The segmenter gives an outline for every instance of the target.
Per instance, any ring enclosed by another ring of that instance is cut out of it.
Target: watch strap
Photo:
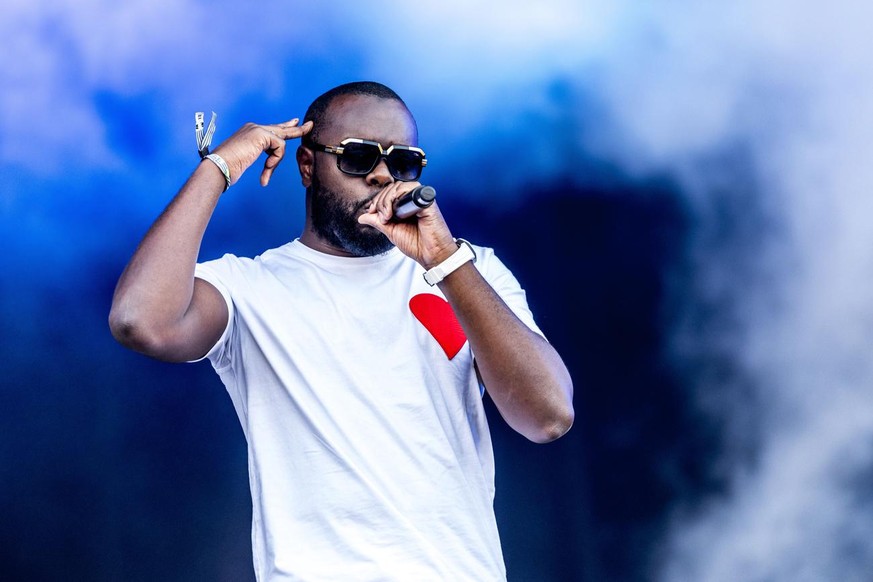
[[[476,254],[469,242],[463,239],[454,239],[459,248],[449,257],[438,265],[425,272],[423,276],[428,285],[433,286],[437,284],[461,266],[469,261],[476,262]]]

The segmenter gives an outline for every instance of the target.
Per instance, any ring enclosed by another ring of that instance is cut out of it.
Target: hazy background
[[[416,115],[429,164],[422,180],[435,186],[454,234],[495,248],[526,288],[536,317],[571,369],[576,387],[577,426],[555,445],[532,446],[491,415],[498,466],[496,506],[510,581],[867,581],[873,571],[873,231],[871,227],[873,172],[873,11],[865,1],[634,2],[618,0],[360,2],[44,1],[6,0],[0,8],[0,534],[0,578],[12,580],[251,580],[250,505],[243,435],[224,389],[208,364],[168,366],[126,351],[114,343],[105,324],[115,280],[144,232],[197,163],[192,113],[218,111],[218,142],[246,121],[272,123],[302,115],[312,98],[340,82],[373,78],[398,90]],[[302,192],[293,162],[284,164],[264,191],[251,171],[224,196],[203,244],[204,260],[230,251],[249,256],[297,236],[303,223]]]

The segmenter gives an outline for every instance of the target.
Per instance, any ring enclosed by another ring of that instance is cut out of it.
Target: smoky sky
[[[517,572],[548,572],[541,580],[597,579],[603,573],[641,580],[860,580],[873,569],[873,363],[873,246],[870,147],[873,137],[873,44],[868,29],[873,10],[861,2],[634,2],[579,1],[296,3],[37,1],[11,0],[0,12],[0,204],[2,360],[3,495],[17,504],[3,538],[24,572],[35,565],[21,556],[43,538],[25,533],[34,522],[82,523],[88,546],[117,548],[106,564],[128,561],[125,552],[172,552],[169,542],[135,532],[181,528],[180,539],[194,538],[197,523],[209,525],[225,555],[246,564],[229,532],[247,519],[245,506],[222,518],[207,511],[246,494],[245,467],[229,467],[198,436],[237,431],[231,409],[203,395],[216,389],[209,370],[148,363],[112,344],[105,322],[114,280],[139,239],[196,163],[192,113],[217,111],[220,141],[245,121],[276,122],[302,115],[311,99],[336,84],[357,79],[381,80],[399,92],[416,116],[431,179],[459,225],[480,230],[517,270],[573,372],[586,379],[603,346],[561,325],[609,315],[618,353],[646,345],[650,355],[623,369],[602,368],[602,386],[577,386],[577,402],[598,411],[570,435],[600,436],[636,452],[666,490],[623,517],[607,495],[597,444],[572,436],[549,458],[577,472],[573,488],[548,490],[572,524],[553,524],[581,567],[561,569],[547,547],[539,548],[543,563],[516,567]],[[292,160],[286,160],[267,190],[260,188],[252,170],[225,195],[204,242],[203,259],[229,251],[250,256],[300,233],[303,193]],[[140,483],[158,471],[184,475],[185,456],[201,459],[217,486],[182,482],[199,504],[160,505]],[[655,371],[641,385],[663,378],[677,400],[664,404],[660,388],[629,403],[597,395],[634,369]],[[647,450],[633,421],[640,410],[655,410],[659,434],[685,452],[680,464]],[[497,426],[496,453],[508,459],[503,479],[524,478],[518,463],[538,463],[535,453],[506,444]],[[570,311],[574,297],[603,302],[626,298],[615,311]],[[510,487],[496,503],[499,519],[530,498]],[[208,418],[174,400],[180,378],[193,402],[206,402]],[[503,533],[505,549],[532,542],[518,533]],[[245,456],[244,442],[233,432],[227,455]],[[118,478],[92,469],[108,463],[127,467]],[[607,551],[626,541],[627,567]],[[65,529],[55,544],[85,543]],[[130,419],[138,407],[155,417]]]

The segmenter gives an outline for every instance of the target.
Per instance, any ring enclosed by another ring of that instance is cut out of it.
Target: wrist
[[[211,153],[203,157],[203,161],[209,160],[221,173],[225,181],[225,185],[222,191],[226,191],[231,185],[231,177],[228,165],[222,157],[215,153]]]
[[[469,242],[463,239],[455,239],[454,247],[454,251],[446,258],[427,270],[423,275],[426,282],[431,286],[433,286],[439,283],[456,270],[465,264],[471,261],[475,263],[476,259],[476,254]]]
[[[453,255],[458,249],[458,245],[454,239],[450,238],[447,243],[442,245],[426,259],[421,263],[425,270],[429,270],[442,263]]]
[[[205,158],[198,164],[192,176],[196,176],[199,181],[208,182],[210,188],[215,188],[219,194],[223,193],[227,188],[227,183],[222,171],[215,163]]]

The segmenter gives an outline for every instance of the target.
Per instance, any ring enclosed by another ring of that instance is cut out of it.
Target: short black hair
[[[345,95],[367,95],[385,99],[390,99],[398,101],[409,111],[408,107],[398,94],[390,88],[380,83],[371,81],[356,81],[334,87],[315,99],[306,111],[303,122],[313,121],[315,125],[312,132],[306,135],[304,141],[318,141],[319,126],[323,119],[325,113],[335,98]]]

